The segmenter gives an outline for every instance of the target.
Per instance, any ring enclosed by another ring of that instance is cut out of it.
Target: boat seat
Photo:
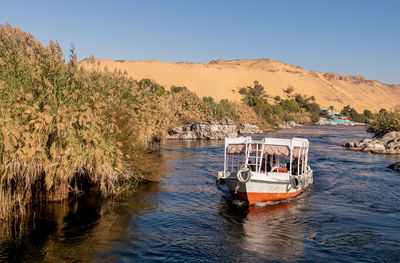
[[[280,168],[274,167],[272,171],[272,172],[287,173],[288,171],[288,169],[287,168],[283,168],[279,167]]]

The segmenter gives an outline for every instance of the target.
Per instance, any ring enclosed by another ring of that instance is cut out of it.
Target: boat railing
[[[266,174],[271,173],[294,173],[298,175],[306,172],[308,160],[308,154],[309,144],[307,139],[295,138],[289,139],[265,138],[262,140],[252,140],[251,137],[241,137],[233,139],[227,138],[225,141],[224,172],[234,172],[239,170],[244,165],[246,165],[253,171]],[[279,159],[286,156],[287,160],[282,163]],[[233,146],[233,152],[228,152],[229,146]],[[296,164],[296,168],[292,166]]]

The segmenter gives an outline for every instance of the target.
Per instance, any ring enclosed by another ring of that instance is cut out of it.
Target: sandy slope
[[[371,81],[359,76],[344,76],[331,73],[315,72],[280,62],[266,59],[252,60],[234,60],[230,61],[218,60],[206,64],[196,63],[171,63],[156,61],[119,61],[96,59],[94,64],[86,60],[80,62],[83,67],[90,68],[95,65],[102,69],[127,71],[128,75],[136,79],[150,78],[167,87],[174,86],[185,86],[200,96],[211,96],[218,100],[225,98],[235,100],[243,98],[237,91],[242,87],[252,84],[254,80],[258,80],[265,88],[267,93],[272,96],[280,95],[283,99],[287,95],[282,91],[290,85],[294,86],[294,93],[305,94],[309,96],[314,95],[318,103],[326,107],[333,105],[338,111],[348,104],[360,111],[366,108],[377,112],[380,108],[392,109],[400,102],[400,85],[387,85],[377,81]]]

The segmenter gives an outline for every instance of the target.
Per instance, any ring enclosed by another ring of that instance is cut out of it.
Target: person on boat
[[[260,171],[263,172],[268,171],[266,172],[270,172],[271,171],[270,156],[268,155],[262,159],[261,167]]]
[[[271,164],[272,156],[268,155],[267,158],[267,172],[271,172],[272,167]]]
[[[292,174],[294,175],[298,173],[298,160],[299,159],[295,158],[292,163]],[[302,160],[300,160],[300,169],[302,166]]]
[[[256,171],[256,166],[252,164],[252,163],[249,159],[248,163],[248,167],[249,167],[251,171]]]

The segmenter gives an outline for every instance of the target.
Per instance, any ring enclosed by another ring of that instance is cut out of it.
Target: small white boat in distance
[[[276,201],[292,198],[298,195],[311,184],[313,183],[313,173],[308,163],[308,159],[309,143],[307,139],[299,138],[286,139],[272,138],[265,138],[261,140],[254,140],[250,137],[240,137],[238,138],[225,138],[224,171],[218,172],[217,179],[217,185],[222,185],[226,184],[232,195],[246,201],[250,204],[259,202]]]

